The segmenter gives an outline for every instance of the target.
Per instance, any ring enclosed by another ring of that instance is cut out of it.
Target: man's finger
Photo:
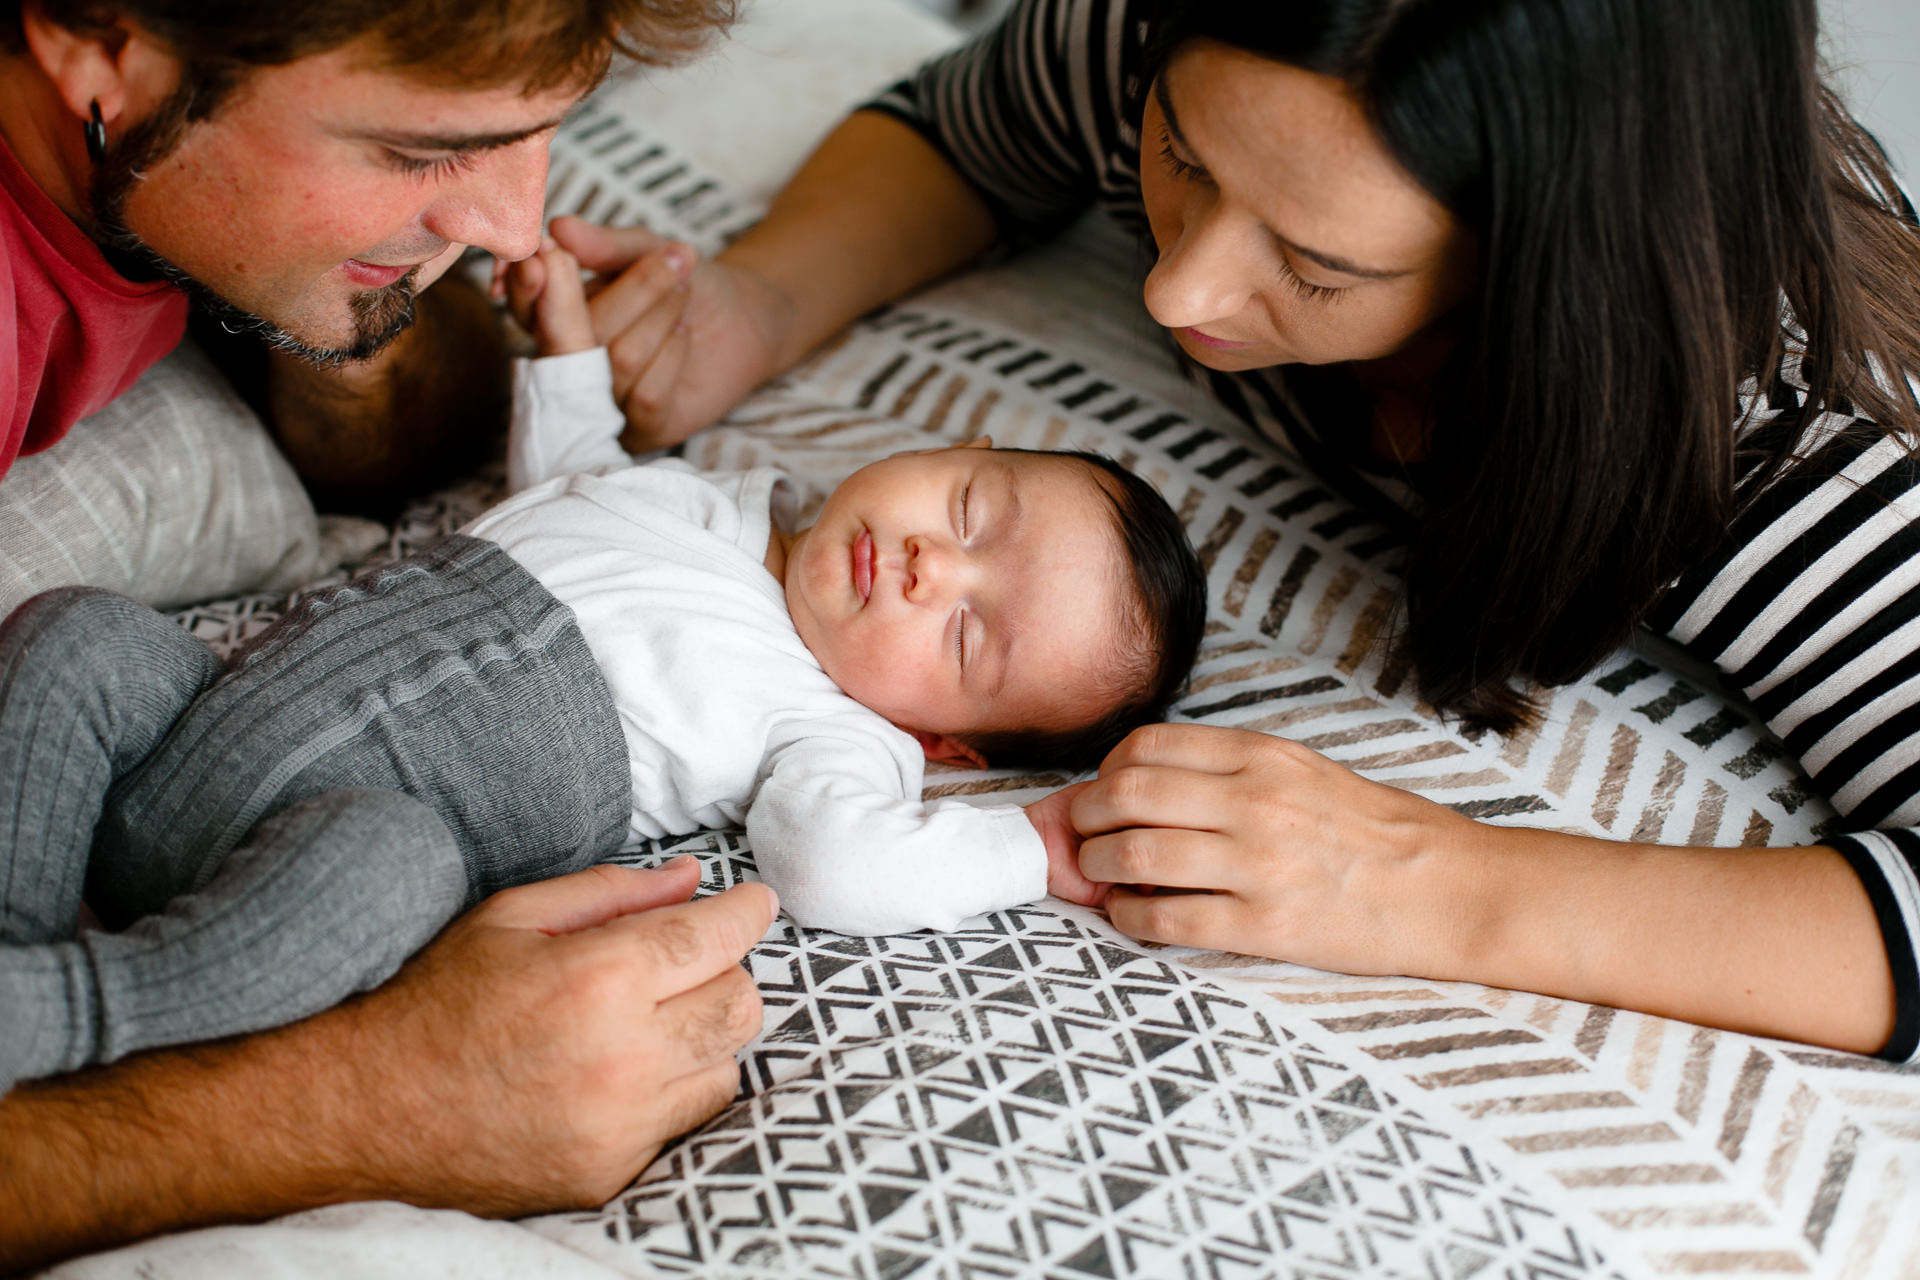
[[[1184,889],[1221,890],[1234,888],[1237,859],[1234,842],[1212,832],[1159,828],[1132,828],[1088,839],[1079,847],[1080,872],[1094,881],[1128,885],[1149,885]]]
[[[657,1001],[667,1001],[737,966],[750,948],[760,940],[778,912],[778,897],[764,884],[746,883],[699,901],[677,904],[642,913],[630,913],[606,925],[608,937],[616,945],[645,958],[648,985]]]
[[[599,272],[621,272],[642,257],[670,242],[643,226],[610,228],[569,215],[552,219],[549,230],[554,239],[576,256],[587,270]]]
[[[667,1033],[653,1051],[661,1070],[676,1075],[701,1071],[716,1062],[727,1062],[762,1030],[763,1004],[759,991],[745,969],[736,963],[701,985],[657,1005],[654,1026]]]
[[[645,870],[605,865],[500,892],[481,907],[492,923],[556,934],[571,933],[598,927],[621,916],[653,910],[686,901],[698,887],[700,876],[698,860],[686,855],[656,869]]]

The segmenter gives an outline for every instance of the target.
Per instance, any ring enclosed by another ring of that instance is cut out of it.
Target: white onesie
[[[633,785],[632,835],[654,837],[745,823],[760,873],[798,924],[858,935],[952,928],[969,916],[1038,899],[1046,894],[1046,855],[1040,838],[1020,806],[977,807],[958,800],[922,803],[923,753],[914,738],[841,692],[802,643],[789,617],[782,585],[764,566],[776,499],[785,492],[779,472],[705,473],[675,459],[634,466],[616,442],[623,420],[614,408],[607,355],[601,350],[517,364],[509,468],[510,487],[524,488],[462,530],[500,545],[570,609],[611,690],[627,742]]]

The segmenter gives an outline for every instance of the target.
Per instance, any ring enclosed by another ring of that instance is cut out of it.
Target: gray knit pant
[[[617,850],[628,828],[631,789],[624,738],[607,688],[569,612],[499,547],[461,537],[309,598],[222,669],[208,649],[167,619],[117,594],[69,588],[34,597],[0,625],[0,1087],[148,1048],[243,1033],[296,1020],[379,983],[461,911],[500,888],[581,869]],[[76,933],[83,896],[113,932]]]

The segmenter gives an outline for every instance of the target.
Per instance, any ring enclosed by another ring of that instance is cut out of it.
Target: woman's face
[[[1160,256],[1143,290],[1146,308],[1192,358],[1210,368],[1233,371],[1290,363],[1316,364],[1376,360],[1397,352],[1465,295],[1474,271],[1471,237],[1385,150],[1359,104],[1342,83],[1212,41],[1196,40],[1178,48],[1155,83],[1144,115],[1141,166],[1144,203]]]

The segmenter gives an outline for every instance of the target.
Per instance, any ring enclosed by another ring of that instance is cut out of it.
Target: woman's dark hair
[[[1122,629],[1124,649],[1107,685],[1113,705],[1092,723],[1058,728],[1040,728],[976,735],[966,740],[994,766],[1092,768],[1135,727],[1164,719],[1194,665],[1206,621],[1207,589],[1205,572],[1175,512],[1151,484],[1109,457],[1083,451],[1045,451],[1041,455],[1076,460],[1094,470],[1096,482],[1110,504],[1123,552],[1132,573],[1133,610]]]
[[[1301,0],[1283,5],[1166,0],[1151,34],[1156,69],[1186,41],[1203,37],[1343,82],[1367,111],[1385,147],[1476,239],[1479,281],[1450,319],[1458,344],[1433,392],[1430,479],[1406,557],[1405,616],[1395,642],[1434,707],[1504,731],[1528,720],[1534,706],[1512,681],[1568,682],[1584,674],[1624,641],[1666,585],[1717,547],[1737,509],[1793,462],[1794,432],[1769,433],[1771,453],[1736,457],[1741,394],[1778,392],[1781,356],[1799,350],[1808,410],[1854,411],[1899,434],[1920,431],[1920,402],[1904,374],[1920,372],[1920,239],[1882,152],[1823,85],[1816,70],[1816,0]]]

